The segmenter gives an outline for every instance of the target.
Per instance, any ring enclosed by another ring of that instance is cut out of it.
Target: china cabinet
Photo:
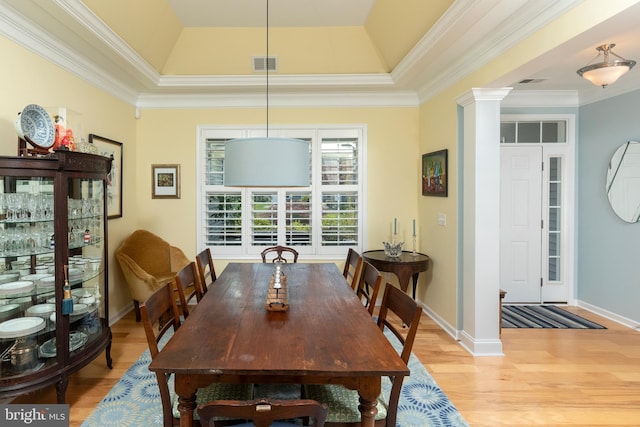
[[[111,368],[111,333],[108,320],[106,189],[106,177],[111,167],[111,158],[86,153],[59,150],[42,157],[0,157],[0,399],[4,400],[55,384],[58,403],[64,403],[68,376],[89,363],[105,351],[107,365]]]

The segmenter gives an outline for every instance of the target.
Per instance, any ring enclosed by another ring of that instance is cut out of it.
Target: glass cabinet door
[[[58,363],[55,354],[56,332],[55,315],[56,307],[54,249],[52,238],[54,234],[54,216],[53,177],[6,177],[0,177],[0,355],[0,379],[36,372],[42,368]]]
[[[73,311],[69,317],[69,351],[73,352],[100,336],[106,326],[103,293],[105,286],[104,251],[105,244],[104,227],[104,180],[77,178],[69,178],[68,207],[68,244],[67,279],[69,284],[73,301]]]

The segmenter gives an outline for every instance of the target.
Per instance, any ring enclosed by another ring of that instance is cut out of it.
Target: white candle
[[[413,237],[417,236],[416,235],[416,222],[414,218],[413,220]]]
[[[394,235],[398,234],[397,233],[397,218],[394,218]]]

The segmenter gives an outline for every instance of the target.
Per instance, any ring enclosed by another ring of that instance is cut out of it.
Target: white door
[[[541,303],[542,239],[542,146],[508,146],[502,145],[501,153],[500,264],[500,287],[507,292],[503,302]]]

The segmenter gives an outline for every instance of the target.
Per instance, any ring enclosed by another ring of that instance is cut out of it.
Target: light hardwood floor
[[[578,308],[568,309],[606,326],[608,330],[558,330],[504,329],[502,335],[505,357],[473,357],[424,314],[414,347],[414,352],[471,426],[522,426],[533,425],[556,426],[640,426],[640,333]],[[106,368],[104,357],[100,357],[70,378],[67,399],[71,406],[71,426],[79,426],[97,404],[146,348],[146,342],[141,325],[135,323],[133,311],[113,326],[113,371]],[[53,388],[19,398],[20,402],[43,403],[55,403],[55,392]]]

